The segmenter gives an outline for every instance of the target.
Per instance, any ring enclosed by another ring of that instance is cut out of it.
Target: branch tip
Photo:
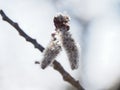
[[[0,14],[3,14],[4,13],[3,10],[0,10]]]
[[[39,61],[35,61],[35,64],[40,64],[40,62]]]

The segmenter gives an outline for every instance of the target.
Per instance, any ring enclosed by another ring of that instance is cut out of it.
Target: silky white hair
[[[72,37],[72,36],[69,31],[63,30],[62,29],[59,31],[60,35],[63,48],[64,47],[68,57],[70,64],[72,70],[77,69],[79,65],[79,57],[80,53],[79,55],[79,50],[77,45],[75,41]]]
[[[60,52],[61,50],[61,46],[59,38],[59,34],[58,36],[57,32],[53,33],[52,33],[51,37],[52,35],[52,38],[50,42],[44,52],[44,55],[42,60],[41,67],[42,68],[44,69],[54,61],[56,57]]]

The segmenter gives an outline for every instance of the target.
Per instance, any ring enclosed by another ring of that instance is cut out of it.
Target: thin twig
[[[34,46],[34,47],[38,49],[42,52],[43,52],[44,48],[42,45],[38,44],[38,42],[34,39],[27,35],[19,26],[16,22],[14,22],[9,18],[8,18],[2,10],[0,10],[0,14],[1,14],[3,20],[7,22],[11,25],[17,30],[20,35],[26,39],[26,41],[31,42]]]
[[[3,20],[7,22],[11,25],[17,30],[20,35],[20,36],[24,37],[26,41],[31,42],[35,47],[36,48],[40,51],[43,52],[45,48],[41,45],[34,39],[32,38],[23,31],[16,22],[13,21],[7,16],[6,15],[3,11],[4,10],[0,10],[0,14],[1,14]],[[65,81],[69,83],[75,87],[79,90],[84,90],[81,86],[78,80],[77,82],[69,73],[65,71],[61,64],[55,60],[53,63],[53,65],[54,69],[58,71],[58,73],[59,71]],[[39,62],[35,62],[37,64],[41,64]]]

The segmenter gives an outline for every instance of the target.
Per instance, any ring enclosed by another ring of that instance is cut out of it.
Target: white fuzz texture
[[[72,70],[77,69],[79,65],[79,57],[80,53],[79,55],[79,50],[76,44],[74,39],[72,37],[69,31],[64,30],[60,30],[60,35],[63,47],[64,47],[68,56],[68,57],[70,64]]]
[[[53,36],[52,35],[52,40],[50,42],[44,52],[44,56],[42,60],[41,67],[42,68],[44,69],[53,62],[54,59],[55,61],[56,56],[60,53],[61,49],[61,46],[58,38],[58,34],[57,36],[55,32]]]

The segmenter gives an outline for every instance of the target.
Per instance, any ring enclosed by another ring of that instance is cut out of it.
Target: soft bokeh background
[[[120,0],[0,0],[0,9],[3,9],[8,16],[13,20],[19,23],[20,27],[28,34],[32,37],[36,39],[41,44],[46,47],[50,39],[50,34],[54,31],[53,18],[56,13],[61,12],[69,14],[71,18],[71,23],[70,21],[71,28],[71,32],[76,40],[81,46],[81,51],[80,66],[78,70],[72,71],[70,68],[66,55],[64,51],[56,58],[72,76],[79,80],[83,87],[87,90],[115,90],[120,83],[120,47],[119,49],[120,43]],[[40,60],[43,54],[33,47],[33,45],[25,41],[23,37],[20,37],[15,29],[7,23],[3,21],[0,16],[0,90],[74,90],[74,88],[69,84],[63,81],[62,76],[51,67],[49,67],[45,70],[42,70],[39,65],[35,65],[34,62],[36,60]]]

